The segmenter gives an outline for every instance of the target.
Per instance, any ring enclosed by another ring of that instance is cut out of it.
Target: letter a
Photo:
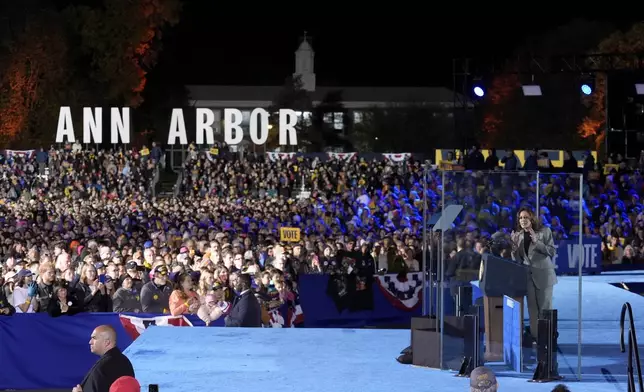
[[[55,141],[57,143],[74,143],[75,139],[70,107],[61,107],[59,111],[59,116],[58,120],[57,131]]]
[[[172,112],[170,128],[168,136],[167,145],[173,145],[176,143],[176,139],[179,138],[180,145],[186,145],[188,144],[186,131],[184,118],[183,114],[183,110],[175,108]]]

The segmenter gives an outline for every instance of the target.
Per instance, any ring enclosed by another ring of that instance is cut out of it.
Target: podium
[[[489,362],[503,362],[503,296],[507,295],[522,304],[520,311],[520,320],[524,320],[524,298],[527,294],[528,272],[528,267],[515,261],[505,259],[489,254],[484,254],[482,258],[482,271],[479,285],[483,295],[485,330],[485,360]]]

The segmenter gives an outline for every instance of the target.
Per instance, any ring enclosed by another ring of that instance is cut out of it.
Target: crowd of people
[[[423,241],[423,220],[442,210],[442,202],[461,204],[466,208],[446,235],[443,249],[449,260],[463,248],[483,253],[493,237],[507,238],[516,225],[516,213],[521,206],[539,207],[540,220],[560,239],[576,236],[579,229],[578,214],[582,208],[584,235],[602,236],[604,263],[641,263],[644,258],[644,217],[640,200],[644,179],[638,170],[644,160],[631,166],[622,161],[619,168],[604,174],[599,164],[584,165],[583,203],[579,203],[579,177],[560,173],[543,173],[537,182],[537,174],[501,171],[498,160],[483,171],[443,172],[429,162],[411,158],[399,162],[388,160],[310,158],[304,155],[289,155],[288,159],[270,160],[263,154],[231,154],[219,146],[217,155],[192,149],[184,164],[177,197],[155,198],[150,190],[155,173],[163,161],[163,152],[157,144],[137,150],[98,151],[75,145],[23,154],[5,154],[0,157],[0,285],[0,315],[16,312],[49,312],[53,317],[80,312],[141,312],[197,315],[207,323],[229,315],[230,306],[247,275],[263,309],[262,325],[269,325],[268,313],[279,306],[298,307],[297,281],[300,274],[351,274],[397,273],[421,270],[424,249],[435,252],[440,241],[430,235]],[[279,227],[300,228],[300,242],[281,242]],[[479,150],[469,151],[467,166],[483,169]],[[422,212],[426,193],[427,213]]]

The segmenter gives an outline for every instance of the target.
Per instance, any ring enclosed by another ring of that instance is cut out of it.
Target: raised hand
[[[511,234],[511,240],[512,250],[513,252],[517,250],[518,248],[521,237],[521,233],[519,232],[513,231]]]
[[[533,243],[536,243],[538,239],[536,233],[533,229],[534,228],[530,228],[529,231],[530,236]]]

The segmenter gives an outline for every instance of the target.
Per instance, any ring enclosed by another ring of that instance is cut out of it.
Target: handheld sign
[[[299,242],[300,240],[300,228],[283,227],[281,228],[280,229],[280,241],[283,242]]]

